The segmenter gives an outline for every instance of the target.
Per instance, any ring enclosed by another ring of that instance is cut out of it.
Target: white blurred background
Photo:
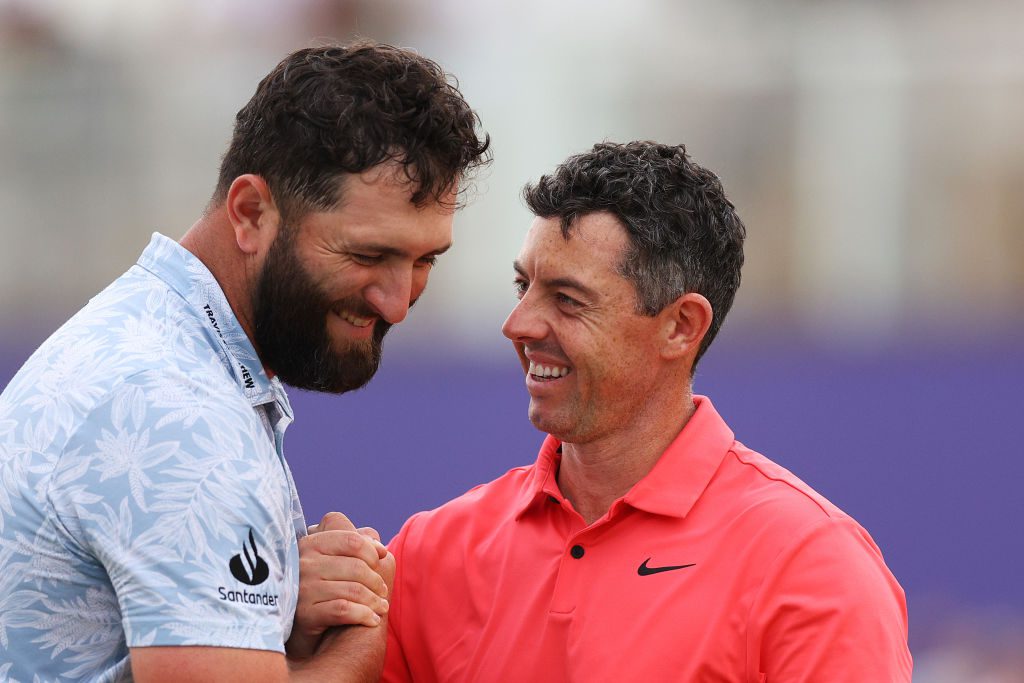
[[[763,316],[857,345],[896,333],[909,312],[952,334],[1021,313],[1024,266],[1024,2],[829,2],[528,0],[519,2],[288,0],[0,0],[0,213],[5,247],[0,253],[0,310],[21,320],[71,311],[135,258],[155,228],[175,237],[184,234],[209,196],[235,113],[285,52],[324,40],[362,35],[417,49],[454,73],[494,141],[495,164],[478,182],[479,199],[458,218],[457,248],[439,270],[419,321],[470,347],[498,343],[497,328],[507,308],[509,264],[531,219],[517,196],[522,184],[597,141],[645,138],[686,143],[696,159],[719,173],[750,228],[748,263],[735,317]]]
[[[743,286],[727,328],[783,333],[856,355],[889,346],[895,339],[957,339],[963,342],[1020,339],[1024,319],[1024,2],[1007,0],[787,1],[724,0],[562,1],[368,0],[0,0],[0,346],[19,363],[50,330],[133,263],[155,229],[177,239],[192,225],[210,196],[235,115],[263,76],[288,50],[358,35],[417,49],[454,73],[493,141],[494,164],[477,179],[476,201],[456,218],[456,248],[439,263],[428,294],[391,343],[406,351],[427,343],[468,358],[485,359],[508,354],[498,327],[512,304],[510,265],[531,220],[518,195],[522,185],[599,140],[685,142],[693,157],[719,174],[750,230]],[[915,654],[917,681],[1021,681],[1022,615],[1011,609],[1002,623],[978,628],[967,618],[939,629],[946,635]],[[1009,449],[1023,456],[1019,427],[1010,426]],[[1020,534],[1005,539],[1020,554]]]

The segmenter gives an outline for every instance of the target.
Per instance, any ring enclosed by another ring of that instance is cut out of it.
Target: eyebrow
[[[391,256],[403,258],[407,258],[411,256],[407,251],[390,246],[377,244],[368,243],[350,245],[350,249],[362,252],[369,252],[385,256]],[[418,258],[438,256],[448,251],[453,244],[449,242],[446,246],[419,256]]]
[[[538,282],[544,286],[550,288],[569,288],[577,291],[592,299],[598,299],[598,293],[575,278],[566,276],[555,278],[543,279]],[[528,279],[526,272],[518,260],[513,262],[513,269],[522,277]]]

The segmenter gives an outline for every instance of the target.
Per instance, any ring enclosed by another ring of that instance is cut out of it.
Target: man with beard
[[[381,625],[394,564],[372,529],[356,529],[342,514],[330,513],[309,537],[283,452],[281,439],[293,416],[282,385],[338,393],[360,388],[375,374],[387,328],[401,321],[424,289],[433,263],[451,244],[452,219],[467,172],[487,160],[488,139],[478,137],[476,117],[440,66],[409,51],[371,43],[301,50],[287,57],[262,82],[239,114],[211,203],[179,243],[156,233],[136,264],[42,344],[0,396],[0,677],[5,680],[278,681],[290,678],[322,681],[325,665],[335,680],[374,680],[380,671],[385,633]],[[318,579],[316,590],[298,592],[299,568]]]
[[[692,394],[694,368],[717,333],[739,287],[745,229],[716,176],[692,161],[683,147],[638,141],[624,145],[604,143],[571,158],[523,193],[536,217],[512,268],[518,302],[502,327],[523,364],[531,422],[547,435],[534,465],[518,468],[434,510],[412,516],[389,546],[396,558],[384,681],[564,682],[569,681],[891,682],[911,680],[905,596],[866,530],[792,474],[739,442],[708,398]]]

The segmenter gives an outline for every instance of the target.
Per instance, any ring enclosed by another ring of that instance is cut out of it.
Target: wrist
[[[310,659],[315,653],[322,639],[323,631],[312,633],[296,627],[285,644],[285,654],[290,663],[300,663]]]

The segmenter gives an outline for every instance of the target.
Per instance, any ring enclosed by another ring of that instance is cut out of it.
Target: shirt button
[[[580,545],[575,545],[571,548],[570,553],[573,558],[578,559],[582,558],[584,554],[584,548]]]

